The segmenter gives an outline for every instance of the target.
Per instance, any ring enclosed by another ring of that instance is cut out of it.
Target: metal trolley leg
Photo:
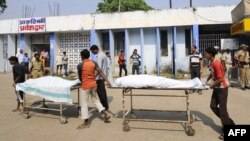
[[[187,110],[186,108],[187,112],[187,116],[186,114],[187,118],[187,123],[185,125],[185,129],[188,136],[194,136],[195,135],[195,131],[192,127],[191,125],[193,121],[193,118],[189,108],[189,94],[188,92],[187,94],[185,90],[186,99]]]
[[[123,131],[126,132],[130,131],[130,126],[128,125],[129,121],[127,119],[126,121],[126,116],[128,113],[129,112],[125,112],[125,94],[129,92],[131,90],[126,89],[122,89],[122,104],[123,106],[122,107],[123,111],[122,109],[123,113]],[[132,93],[131,91],[130,93]]]
[[[59,119],[61,124],[63,124],[67,123],[67,118],[63,116],[63,107],[61,102],[60,104],[60,119]]]

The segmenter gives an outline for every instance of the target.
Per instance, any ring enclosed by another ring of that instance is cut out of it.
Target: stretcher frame
[[[31,103],[31,105],[27,105],[25,98],[25,93],[23,96],[23,103],[24,111],[23,115],[24,119],[26,119],[30,118],[29,110],[32,109],[37,109],[45,111],[43,112],[52,111],[58,111],[60,113],[59,116],[59,120],[61,124],[63,124],[67,123],[67,116],[66,118],[63,114],[63,111],[67,109],[68,107],[67,108],[63,108],[63,104],[66,104],[62,102],[57,102],[46,100],[45,101],[44,97],[40,105],[34,105],[33,107]],[[77,105],[77,108],[80,114],[80,107],[79,102],[80,104],[79,98],[80,90],[78,90],[82,87],[78,84],[76,85],[75,85],[71,87],[71,91],[76,90],[77,90],[77,103],[72,104],[74,105],[71,106],[75,106],[75,104]],[[59,109],[51,108],[50,108],[45,104],[49,102],[52,103],[59,104]],[[69,107],[71,107],[70,105]]]
[[[130,121],[134,121],[151,122],[159,122],[178,123],[183,123],[184,125],[185,131],[188,136],[194,136],[195,134],[195,130],[193,129],[191,124],[193,123],[194,119],[194,118],[189,108],[189,94],[194,93],[192,92],[198,90],[200,91],[208,89],[208,88],[205,87],[201,88],[159,88],[161,89],[155,88],[129,88],[115,87],[111,87],[114,89],[122,89],[122,109],[123,127],[123,131],[126,132],[130,131],[130,126],[128,125]],[[186,109],[185,111],[163,110],[135,109],[133,107],[133,96],[140,97],[181,97],[186,99]],[[138,111],[150,111],[169,112],[185,112],[186,114],[186,120],[161,120],[149,119],[137,118],[137,116],[134,112],[135,110]],[[159,90],[168,91],[166,90],[175,91],[184,91],[185,94],[183,95],[166,94],[162,95],[148,94],[133,94],[133,89],[138,90]],[[125,103],[125,98],[126,96],[130,97],[130,110],[126,110]]]

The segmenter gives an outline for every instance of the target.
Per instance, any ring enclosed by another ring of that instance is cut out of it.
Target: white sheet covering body
[[[45,76],[47,77],[43,77],[35,79],[29,79],[23,83],[20,83],[16,85],[16,90],[20,90],[25,92],[25,93],[30,95],[39,96],[48,100],[50,100],[56,102],[63,102],[67,103],[72,104],[72,98],[70,88],[78,83],[80,83],[79,79],[72,81],[63,79],[59,77]]]
[[[115,80],[113,87],[117,87],[132,88],[200,88],[202,87],[202,83],[199,78],[195,78],[191,80],[178,80],[161,77],[157,76],[145,75],[131,75],[123,77],[122,77]]]

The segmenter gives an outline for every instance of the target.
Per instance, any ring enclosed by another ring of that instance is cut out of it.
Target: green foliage
[[[144,0],[120,0],[120,10],[121,12],[130,11],[134,11],[141,10],[145,11],[152,10],[153,8],[147,5]],[[115,12],[119,11],[119,0],[105,0],[107,1],[98,3],[98,7],[97,11],[102,12],[100,13],[111,12]]]
[[[6,1],[7,0],[0,0],[0,13],[3,13],[6,8],[7,8]]]

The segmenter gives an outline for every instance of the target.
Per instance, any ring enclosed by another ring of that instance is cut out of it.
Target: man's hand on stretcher
[[[107,87],[111,87],[112,86],[110,82],[108,81],[106,81],[106,85]]]

